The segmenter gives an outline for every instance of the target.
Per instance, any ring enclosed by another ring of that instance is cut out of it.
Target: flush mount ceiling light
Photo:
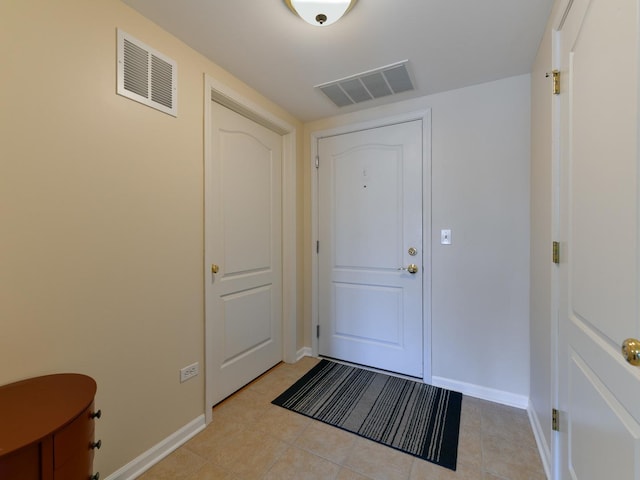
[[[333,24],[354,7],[357,0],[284,0],[285,4],[297,15],[311,25],[320,26],[327,26]]]

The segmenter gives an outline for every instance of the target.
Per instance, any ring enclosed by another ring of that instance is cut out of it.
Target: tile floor
[[[141,476],[139,480],[340,480],[540,480],[546,479],[526,412],[466,396],[463,400],[457,472],[452,471],[275,406],[270,402],[319,361],[306,356],[296,364],[280,364],[214,408],[212,422],[207,428]]]

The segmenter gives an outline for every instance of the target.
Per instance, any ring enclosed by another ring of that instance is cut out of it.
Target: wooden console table
[[[94,412],[94,399],[96,391],[96,383],[91,377],[78,374],[58,374],[32,378],[0,387],[0,480],[99,480],[99,474],[93,474],[93,462],[94,450],[101,447],[101,441],[94,442],[94,421],[102,415],[100,411]]]

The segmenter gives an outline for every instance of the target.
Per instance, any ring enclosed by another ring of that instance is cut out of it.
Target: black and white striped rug
[[[323,360],[271,403],[348,431],[450,469],[455,470],[456,466],[462,394],[417,382],[340,364]]]

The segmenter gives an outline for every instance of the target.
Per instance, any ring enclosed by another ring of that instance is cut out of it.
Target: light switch
[[[441,244],[444,245],[450,245],[451,243],[451,230],[449,229],[442,229],[441,232]]]

